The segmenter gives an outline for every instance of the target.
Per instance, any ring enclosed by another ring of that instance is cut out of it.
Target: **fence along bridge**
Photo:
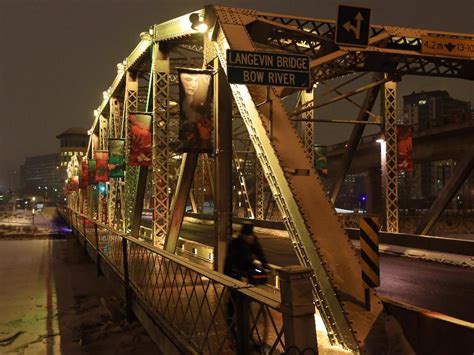
[[[156,258],[168,258],[170,263],[175,263],[174,253],[188,198],[195,212],[203,212],[204,201],[213,200],[215,220],[215,270],[221,273],[226,243],[231,233],[233,204],[232,191],[234,183],[241,190],[246,217],[262,219],[266,203],[276,203],[301,264],[313,270],[311,278],[316,305],[326,326],[330,340],[356,352],[374,349],[377,338],[384,337],[383,321],[386,315],[376,292],[372,290],[370,295],[372,307],[368,311],[364,306],[364,294],[358,257],[314,168],[314,93],[294,89],[227,84],[226,50],[267,51],[309,55],[312,82],[319,83],[351,74],[347,81],[331,91],[337,95],[323,104],[328,105],[344,99],[354,102],[350,97],[361,92],[366,93],[362,104],[354,103],[358,110],[357,120],[366,121],[375,116],[371,111],[380,90],[383,104],[382,115],[387,147],[386,228],[388,232],[398,232],[396,153],[396,83],[403,75],[422,75],[473,80],[473,61],[465,57],[422,54],[422,35],[459,40],[474,40],[472,35],[375,25],[370,26],[369,46],[362,48],[334,44],[335,21],[288,16],[227,7],[211,6],[196,12],[210,28],[206,33],[200,33],[191,28],[188,14],[154,26],[140,35],[140,42],[118,67],[117,75],[95,111],[87,155],[91,159],[94,149],[108,150],[108,138],[125,138],[128,147],[128,115],[132,112],[151,112],[153,117],[153,155],[151,168],[127,166],[125,178],[108,181],[106,193],[90,186],[68,195],[68,208],[111,228],[108,235],[138,236],[145,198],[151,196],[153,214],[152,247],[145,248],[142,257],[155,247],[164,249]],[[215,155],[191,153],[176,154],[171,147],[178,138],[179,100],[177,71],[179,67],[212,69],[214,73],[214,113]],[[340,173],[341,185],[363,131],[363,125],[355,125],[345,157],[345,166]],[[344,86],[355,82],[367,73],[373,73],[370,83],[348,93],[340,93]],[[255,202],[248,195],[248,165],[254,168]],[[181,267],[172,267],[167,277],[177,278]],[[297,107],[288,107],[289,96],[297,97]],[[291,119],[297,116],[309,119],[298,124]],[[200,267],[192,266],[194,273]]]

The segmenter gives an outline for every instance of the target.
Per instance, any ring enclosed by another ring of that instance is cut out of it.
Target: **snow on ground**
[[[127,323],[124,317],[122,305],[106,282],[104,278],[96,276],[95,267],[73,236],[68,235],[60,239],[0,239],[0,353],[25,354],[157,354],[161,353],[138,322]]]

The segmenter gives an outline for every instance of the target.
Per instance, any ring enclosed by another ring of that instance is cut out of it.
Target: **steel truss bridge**
[[[94,113],[88,156],[91,157],[96,143],[99,150],[108,150],[108,138],[125,138],[128,147],[128,115],[132,112],[151,112],[153,116],[153,156],[151,168],[127,166],[125,179],[108,181],[106,194],[91,187],[68,196],[68,207],[132,237],[138,237],[145,198],[150,195],[153,212],[152,243],[168,253],[174,253],[188,198],[194,211],[203,213],[206,203],[212,202],[215,220],[215,270],[222,271],[226,243],[231,235],[235,196],[233,186],[237,186],[246,217],[262,219],[269,203],[276,206],[301,263],[314,271],[311,277],[316,305],[324,321],[330,340],[356,352],[370,349],[374,340],[383,332],[384,309],[375,291],[370,291],[371,309],[365,309],[359,259],[334,209],[333,203],[339,192],[363,132],[364,125],[356,124],[349,139],[338,181],[329,199],[314,167],[314,110],[347,99],[358,109],[357,121],[379,120],[384,127],[386,146],[385,199],[386,231],[398,232],[396,149],[396,83],[406,74],[472,80],[474,76],[474,60],[460,57],[422,54],[421,47],[424,34],[445,39],[474,41],[474,35],[377,25],[371,25],[368,47],[339,46],[334,42],[336,21],[267,13],[229,7],[211,6],[196,12],[210,28],[206,33],[199,33],[191,28],[188,14],[151,27],[140,35],[140,42],[117,68],[117,74]],[[314,97],[314,92],[260,86],[227,84],[226,49],[269,51],[309,55],[312,82],[327,86],[332,97],[324,101]],[[214,72],[214,101],[215,153],[211,155],[193,153],[177,154],[171,149],[178,138],[179,102],[177,68],[211,68]],[[473,153],[459,165],[457,183],[472,169],[474,158]],[[381,117],[372,112],[376,98],[380,93],[383,105]],[[345,87],[369,78],[370,82],[364,82],[355,90],[345,91]],[[365,92],[363,103],[357,103],[350,97]],[[343,77],[343,83],[332,86],[330,80]],[[437,212],[442,206],[442,202],[435,202]]]

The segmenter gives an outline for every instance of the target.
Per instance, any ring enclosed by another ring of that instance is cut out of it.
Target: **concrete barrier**
[[[474,323],[468,322],[444,315],[392,300],[388,299],[382,299],[387,312],[395,317],[400,324],[406,337],[416,354],[445,355],[449,354],[464,355],[472,355],[474,352]]]

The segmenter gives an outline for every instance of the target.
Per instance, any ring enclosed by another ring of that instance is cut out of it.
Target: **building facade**
[[[77,153],[79,160],[85,155],[87,148],[89,137],[86,129],[82,128],[70,128],[55,137],[60,140],[60,167],[65,169],[72,156]]]
[[[66,177],[66,172],[67,164],[73,155],[77,155],[79,159],[86,154],[88,137],[86,129],[80,128],[70,128],[56,137],[60,140],[60,146],[59,153],[55,153],[37,156],[27,157],[24,164],[20,168],[20,183],[22,192],[27,195],[38,196],[38,200],[44,200],[48,202],[59,202],[64,199],[63,188]]]

